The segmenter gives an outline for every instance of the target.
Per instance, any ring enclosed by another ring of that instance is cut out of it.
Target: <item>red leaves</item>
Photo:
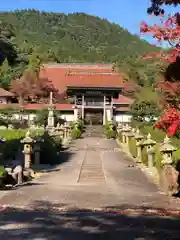
[[[180,130],[180,111],[179,111],[174,108],[169,108],[160,119],[161,120],[158,120],[154,126],[154,127],[159,129],[167,133],[168,133],[169,136],[174,136],[177,131]]]
[[[171,47],[171,50],[167,52],[164,52],[156,54],[156,56],[169,61],[169,62],[173,62],[177,59],[176,58],[180,53],[180,26],[177,20],[177,13],[176,15],[170,16],[170,15],[166,17],[164,16],[159,25],[155,24],[152,26],[148,25],[146,22],[142,22],[140,25],[140,29],[141,33],[146,34],[150,33],[149,34],[154,38],[158,40],[157,41],[160,45],[164,45],[164,43],[167,43],[168,46]]]
[[[40,78],[39,75],[33,72],[25,71],[25,72],[21,78],[17,80],[12,81],[11,90],[13,93],[17,94],[20,98],[25,100],[26,101],[31,103],[38,102],[44,102],[47,100],[48,102],[50,92],[54,92],[57,96],[57,91],[49,80],[45,78]]]

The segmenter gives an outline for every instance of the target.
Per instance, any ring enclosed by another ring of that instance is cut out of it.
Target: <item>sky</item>
[[[148,22],[154,22],[154,18],[147,15],[146,10],[149,5],[150,0],[1,0],[0,11],[7,11],[21,9],[26,9],[33,8],[42,11],[42,10],[46,11],[57,12],[71,13],[76,12],[84,12],[88,14],[98,16],[106,19],[110,21],[118,24],[129,31],[134,34],[139,34],[139,26],[141,21],[144,20]],[[168,8],[171,13],[174,9]],[[153,40],[148,38],[147,38],[147,40]]]

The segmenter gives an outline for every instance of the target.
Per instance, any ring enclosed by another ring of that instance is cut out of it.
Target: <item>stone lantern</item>
[[[125,132],[126,136],[127,143],[129,143],[129,141],[133,136],[134,138],[134,133],[135,135],[134,130],[135,129],[133,129],[130,127],[129,126],[127,130],[129,130]]]
[[[35,141],[34,152],[35,156],[34,154],[35,159],[34,157],[34,163],[35,165],[39,165],[40,163],[40,157],[41,147],[41,143],[45,141],[44,140],[42,137],[38,136],[34,139]]]
[[[122,141],[123,143],[127,143],[128,139],[127,138],[127,133],[131,131],[131,128],[127,123],[124,127],[123,125],[122,132]]]
[[[137,151],[137,156],[139,161],[141,162],[142,156],[141,155],[142,151],[141,147],[142,149],[142,141],[144,137],[140,132],[139,128],[138,128],[135,133],[134,137],[136,141]]]
[[[172,164],[173,160],[172,158],[172,154],[175,150],[176,152],[176,148],[172,145],[170,140],[166,134],[166,137],[164,138],[164,142],[160,147],[160,151],[162,154],[162,158],[163,158],[161,163],[164,165],[168,164]]]
[[[179,173],[172,164],[173,162],[172,155],[175,150],[176,152],[176,148],[171,144],[171,142],[167,135],[164,140],[164,142],[160,147],[160,149],[159,149],[162,154],[162,160],[161,162],[163,166],[162,167],[160,174],[160,184],[163,190],[170,195],[173,195],[178,193],[179,189],[179,182],[178,184]]]
[[[156,143],[156,141],[152,140],[150,132],[147,136],[147,139],[143,142],[143,146],[146,146],[146,149],[148,157],[148,167],[151,168],[153,167],[154,157],[154,152],[155,154],[154,147]]]
[[[59,132],[61,138],[63,139],[64,137],[64,129],[63,125],[60,125]]]
[[[120,133],[122,129],[122,124],[120,123],[118,123],[117,130],[118,133]]]
[[[24,150],[23,148],[24,158],[24,167],[25,169],[29,169],[31,165],[31,161],[32,147],[33,143],[37,142],[32,138],[31,138],[29,129],[28,132],[26,134],[25,138],[22,140],[21,141],[22,144],[24,144]]]
[[[64,126],[64,138],[67,139],[68,135],[68,127],[67,122],[65,122],[63,128]]]

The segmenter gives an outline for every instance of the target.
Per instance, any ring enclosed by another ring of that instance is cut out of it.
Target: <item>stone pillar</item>
[[[74,121],[77,121],[78,119],[78,108],[76,106],[74,109]]]
[[[82,121],[84,118],[84,103],[85,105],[84,99],[84,95],[82,95],[82,114],[81,112]]]
[[[144,137],[143,138],[143,134],[142,136],[139,129],[138,128],[135,134],[135,136],[137,151],[137,162],[141,163],[142,161],[142,141]]]
[[[173,163],[172,154],[176,149],[171,143],[170,139],[166,136],[164,140],[164,142],[160,147],[160,149],[159,149],[162,155],[162,162],[161,160],[162,167],[160,173],[160,184],[162,188],[167,194],[172,195],[177,194],[179,190],[178,177],[179,179],[179,173],[172,164]]]
[[[103,125],[107,124],[106,123],[106,96],[104,96],[103,109]]]
[[[53,129],[55,125],[54,112],[55,106],[53,104],[53,94],[51,91],[50,95],[49,108],[48,107],[49,112],[48,113],[48,129]]]
[[[151,135],[150,132],[147,136],[147,138],[143,143],[143,144],[146,148],[147,153],[148,157],[148,167],[151,168],[153,167],[154,163],[154,156],[155,152],[154,149],[154,145],[157,143],[151,139]]]
[[[32,148],[32,144],[35,143],[35,140],[30,137],[30,133],[29,130],[26,134],[25,138],[22,141],[21,139],[21,143],[25,144],[24,145],[23,154],[24,152],[24,168],[29,169],[31,165],[31,160]]]

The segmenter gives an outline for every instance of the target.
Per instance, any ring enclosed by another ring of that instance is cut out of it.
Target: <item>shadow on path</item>
[[[128,215],[120,211],[116,214],[102,210],[97,211],[89,210],[75,209],[67,210],[65,204],[52,204],[49,202],[43,201],[34,202],[32,209],[9,208],[0,218],[0,238],[3,239],[40,239],[67,239],[72,240],[76,239],[80,240],[89,239],[101,239],[105,240],[122,239],[160,239],[164,240],[169,239],[179,239],[180,230],[179,227],[179,217],[167,217],[148,215]],[[133,206],[125,206],[129,208],[133,208]]]

